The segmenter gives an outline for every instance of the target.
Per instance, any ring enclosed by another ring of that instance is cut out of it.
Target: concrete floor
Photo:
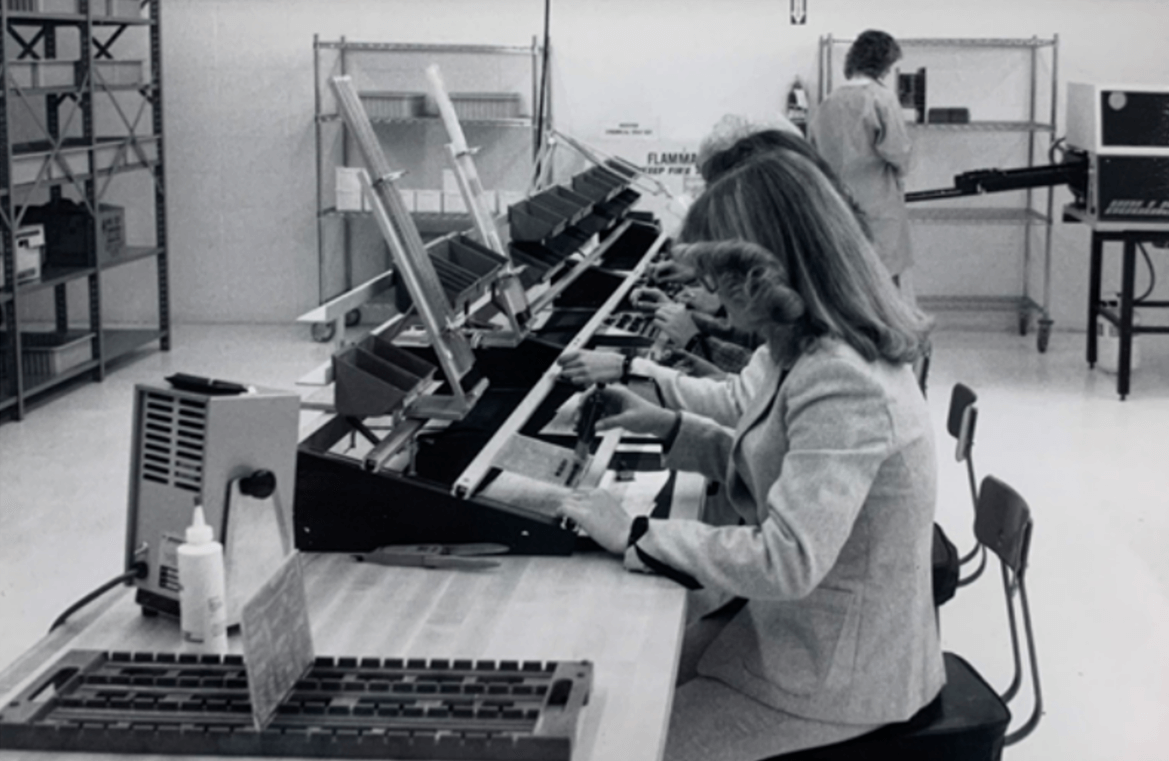
[[[964,469],[953,458],[953,442],[943,428],[952,383],[962,381],[978,392],[980,415],[973,458],[979,478],[991,473],[1013,485],[1032,506],[1035,527],[1028,583],[1038,644],[1046,712],[1034,735],[1005,752],[1009,761],[1124,758],[1128,761],[1162,761],[1169,741],[1169,525],[1169,342],[1143,336],[1142,364],[1127,402],[1117,401],[1114,377],[1085,366],[1082,334],[1056,332],[1046,354],[1037,353],[1034,340],[1002,331],[938,331],[929,388],[938,433],[940,470],[938,519],[963,551],[970,546],[972,513]],[[329,346],[309,340],[305,326],[178,326],[171,353],[147,353],[110,373],[104,382],[83,385],[30,411],[25,420],[0,424],[0,668],[41,638],[61,609],[122,570],[133,385],[178,371],[285,388],[328,359]],[[1012,666],[998,569],[990,572],[941,609],[944,646],[964,655],[1000,690],[1009,682]],[[1030,713],[1030,692],[1016,699],[1018,717]]]

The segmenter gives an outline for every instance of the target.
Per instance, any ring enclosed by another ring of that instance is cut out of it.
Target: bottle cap
[[[190,544],[203,544],[211,542],[213,539],[212,527],[205,522],[204,510],[200,504],[196,504],[194,508],[192,523],[186,530],[186,542]]]

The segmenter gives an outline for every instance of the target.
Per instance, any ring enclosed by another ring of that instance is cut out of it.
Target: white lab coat
[[[912,146],[896,94],[871,78],[859,76],[847,81],[831,93],[814,112],[808,130],[808,137],[852,194],[867,217],[878,254],[892,275],[899,275],[913,264],[912,245],[905,201],[903,179],[910,166]]]

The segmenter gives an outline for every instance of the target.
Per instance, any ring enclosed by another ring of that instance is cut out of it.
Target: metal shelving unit
[[[454,91],[513,94],[520,98],[520,115],[503,117],[459,117],[469,142],[478,149],[475,159],[486,190],[526,193],[533,174],[540,129],[536,119],[543,51],[535,38],[530,46],[452,45],[314,40],[315,128],[317,159],[317,202],[320,299],[321,305],[391,268],[390,258],[370,212],[336,208],[335,197],[335,168],[341,166],[361,167],[353,138],[338,113],[328,81],[332,76],[350,76],[360,92],[425,92],[426,110],[414,116],[369,116],[378,137],[394,165],[406,173],[398,185],[411,191],[444,192],[446,132],[429,96],[424,69],[435,62]],[[421,233],[428,239],[473,228],[472,215],[461,209],[447,209],[445,204],[454,194],[444,193],[438,209],[410,210]],[[313,333],[316,340],[329,341],[334,331],[333,323],[313,323]],[[346,324],[353,325],[362,319],[359,307],[346,315]]]
[[[10,10],[16,3],[0,3],[0,52],[4,84],[0,91],[0,214],[2,221],[4,287],[0,288],[0,338],[0,418],[22,419],[32,399],[83,375],[100,382],[113,362],[154,343],[165,352],[171,344],[163,154],[162,74],[160,0],[59,0],[50,7],[72,12]],[[152,190],[144,194],[131,192],[135,213],[151,214],[150,240],[138,240],[101,255],[96,249],[85,252],[88,262],[80,266],[43,265],[38,280],[16,282],[16,232],[25,226],[29,207],[66,198],[81,204],[88,215],[88,241],[97,242],[102,232],[95,210],[111,199],[113,179],[128,173],[147,173]],[[158,324],[136,329],[113,328],[106,323],[102,305],[103,284],[116,290],[121,268],[146,260],[154,261],[157,276]],[[28,317],[49,292],[56,335],[80,329],[88,334],[89,347],[59,368],[29,361],[22,326],[46,321]],[[26,82],[22,73],[50,63],[65,71],[73,63],[71,84]],[[85,290],[86,310],[83,328],[70,320],[68,287],[76,282]],[[17,132],[34,135],[34,142],[16,142]],[[126,66],[140,74],[118,81]]]
[[[1022,134],[1026,137],[1025,166],[1037,166],[1037,155],[1045,160],[1056,133],[1059,35],[1048,38],[899,38],[904,58],[900,64],[910,70],[938,55],[947,53],[969,56],[983,51],[993,55],[1022,57],[1026,70],[1021,87],[1021,118],[974,119],[964,123],[909,123],[914,134],[932,140],[965,137],[980,133]],[[1046,351],[1052,323],[1049,313],[1052,230],[1054,194],[1052,188],[1028,189],[1019,205],[959,205],[943,206],[915,204],[909,209],[912,222],[927,225],[989,225],[1022,226],[1024,230],[1021,257],[1021,293],[1002,296],[919,295],[919,301],[927,310],[1005,310],[1017,312],[1020,335],[1029,332],[1033,314],[1038,314],[1037,347],[1040,352]],[[838,39],[828,34],[820,39],[820,101],[831,91],[850,39]],[[1039,227],[1042,239],[1040,300],[1034,299],[1030,279],[1033,258],[1031,229]],[[918,151],[916,161],[943,164],[947,158]],[[1040,81],[1039,70],[1044,62],[1050,67],[1050,84]],[[980,166],[967,166],[953,172],[984,168]],[[1046,136],[1046,145],[1038,145]]]

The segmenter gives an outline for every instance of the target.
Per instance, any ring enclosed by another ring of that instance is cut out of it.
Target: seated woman
[[[935,698],[945,680],[932,599],[930,552],[935,503],[935,451],[929,412],[909,367],[922,350],[928,328],[924,317],[901,299],[844,198],[808,158],[781,149],[754,156],[709,186],[687,214],[680,237],[683,257],[718,294],[734,324],[766,338],[745,371],[724,381],[676,376],[670,388],[678,411],[656,406],[618,385],[602,389],[607,413],[599,425],[659,436],[666,442],[666,466],[699,472],[722,484],[740,525],[712,525],[699,521],[633,518],[608,492],[575,492],[560,508],[607,550],[621,554],[630,570],[664,574],[692,588],[704,587],[739,599],[706,619],[700,631],[714,634],[695,645],[698,626],[687,630],[686,648],[699,650],[695,675],[677,687],[667,742],[667,759],[757,759],[858,736],[887,723],[904,721]]]

